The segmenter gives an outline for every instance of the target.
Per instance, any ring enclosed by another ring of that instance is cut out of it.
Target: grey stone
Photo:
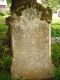
[[[26,80],[30,79],[31,80],[36,80],[51,79],[53,76],[53,66],[51,58],[51,30],[50,23],[52,19],[52,12],[49,12],[52,10],[48,8],[49,7],[45,8],[41,5],[35,2],[34,4],[29,7],[27,7],[23,10],[21,12],[20,8],[17,12],[17,13],[14,11],[16,11],[15,8],[11,10],[12,12],[11,17],[7,18],[7,24],[11,26],[11,33],[10,31],[11,35],[10,34],[11,39],[12,45],[11,44],[13,55],[13,60],[11,70],[13,76],[16,77],[20,78],[21,76],[24,80],[28,79]],[[21,14],[22,15],[19,15],[17,14],[20,10]],[[20,5],[19,7],[21,7]]]

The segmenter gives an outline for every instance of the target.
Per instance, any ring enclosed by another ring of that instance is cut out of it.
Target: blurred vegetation
[[[54,29],[60,29],[60,21],[59,23],[55,23],[50,26]]]
[[[54,37],[60,37],[60,22],[56,23],[52,23],[51,26],[51,36]]]
[[[50,6],[48,7],[52,8],[53,12],[57,12],[56,11],[60,4],[60,0],[42,0],[42,1],[45,6]]]
[[[10,73],[5,70],[1,70],[0,73],[0,80],[12,80],[11,75]]]
[[[54,66],[54,72],[55,76],[54,80],[60,80],[60,43],[54,43],[56,44],[52,44],[52,59]]]
[[[0,16],[5,16],[5,13],[0,12]]]
[[[54,37],[60,37],[60,29],[56,29],[52,28],[51,32],[51,36]]]
[[[54,80],[60,80],[60,67],[56,68],[55,66],[54,70],[55,76]]]
[[[13,0],[7,0],[8,7],[9,6],[11,5],[11,1]]]
[[[0,72],[1,70],[5,70],[9,71],[10,67],[12,63],[12,57],[10,55],[9,49],[7,45],[1,45],[0,48]]]
[[[56,67],[60,67],[60,43],[54,43],[56,44],[52,44],[52,59],[55,66]]]

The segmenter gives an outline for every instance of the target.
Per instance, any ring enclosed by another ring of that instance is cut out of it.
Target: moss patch
[[[37,4],[35,0],[28,1],[29,0],[23,1],[22,2],[18,0],[18,1],[16,0],[14,1],[14,0],[12,1],[12,5],[11,5],[11,12],[13,16],[13,14],[16,14],[17,16],[21,16],[23,10],[27,9],[27,8],[35,8],[37,10],[37,12],[41,12],[41,18],[39,19],[47,21],[49,23],[51,22],[52,19],[52,10],[49,7],[45,8],[45,7],[38,3]],[[17,2],[16,2],[17,1]],[[31,2],[32,1],[32,2]],[[16,3],[15,2],[16,2]]]

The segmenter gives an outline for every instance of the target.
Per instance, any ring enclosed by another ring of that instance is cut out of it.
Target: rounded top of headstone
[[[28,9],[32,8],[37,10],[37,16],[39,12],[40,14],[41,12],[41,15],[40,20],[44,20],[48,22],[49,24],[51,22],[52,18],[52,10],[48,7],[45,8],[44,6],[36,2],[38,1],[34,0],[12,0],[11,10],[11,14],[12,16],[16,14],[17,16],[21,16],[22,15],[22,11],[27,9],[28,7]],[[14,18],[15,18],[15,17],[14,16]]]
[[[35,0],[12,0],[11,10],[16,9],[20,6],[26,5],[30,5],[31,3],[35,3],[37,1]]]

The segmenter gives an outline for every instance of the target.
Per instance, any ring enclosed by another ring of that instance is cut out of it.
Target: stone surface
[[[7,18],[7,24],[11,26],[11,36],[10,34],[12,44],[13,58],[13,60],[11,70],[13,76],[17,77],[21,78],[20,77],[24,79],[24,80],[28,79],[27,80],[29,79],[32,80],[51,79],[53,76],[53,67],[51,59],[51,34],[50,23],[52,19],[52,13],[51,11],[50,13],[51,9],[47,7],[48,8],[45,8],[41,5],[35,2],[36,3],[31,2],[28,2],[32,4],[33,3],[33,5],[30,5],[31,6],[29,7],[23,8],[25,9],[21,10],[22,6],[23,5],[19,6],[18,5],[19,10],[16,13],[16,9],[17,7],[15,8],[11,7],[12,9],[11,8],[12,13],[10,18],[8,20]],[[14,0],[13,0],[13,4],[14,2]],[[16,1],[18,2],[20,0]],[[29,3],[28,5],[26,6],[29,6]],[[35,0],[30,0],[33,1]],[[24,6],[26,3],[25,1],[25,3]],[[21,8],[19,8],[20,6]],[[9,20],[10,19],[10,22]]]

